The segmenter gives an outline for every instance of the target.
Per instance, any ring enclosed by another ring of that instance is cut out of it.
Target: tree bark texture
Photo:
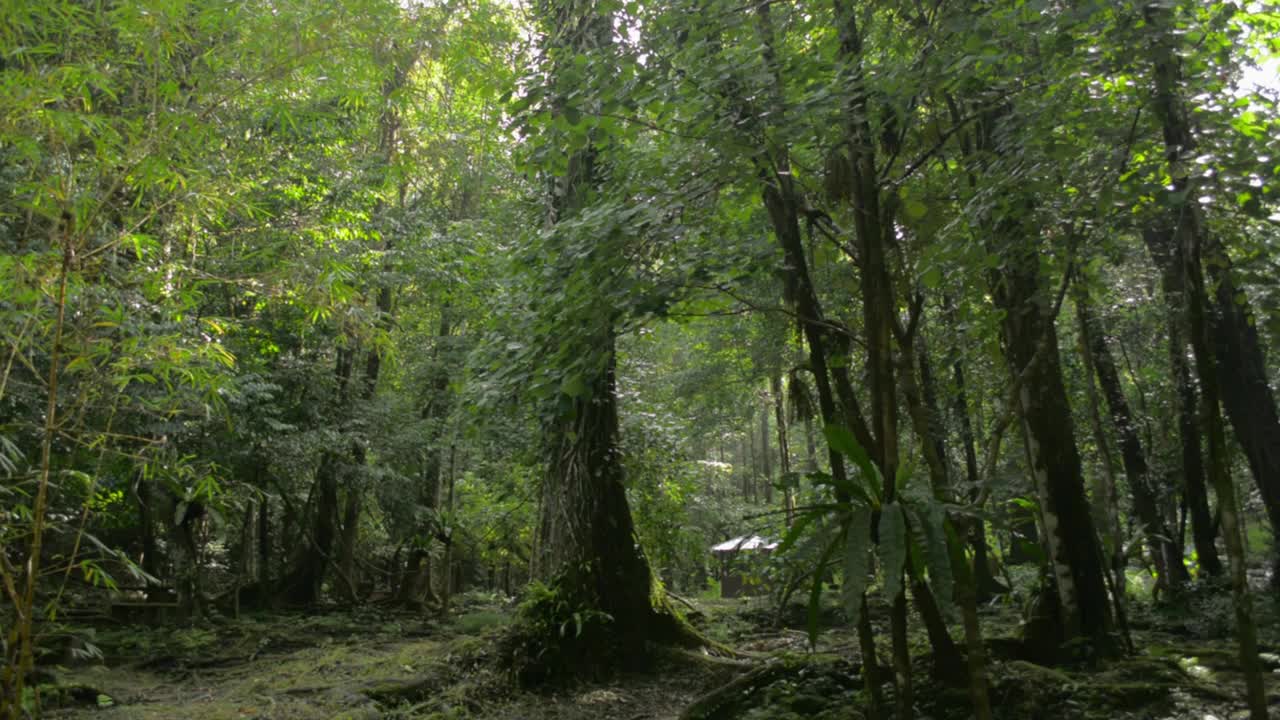
[[[1002,326],[1005,353],[1013,379],[1025,374],[1018,392],[1017,410],[1022,423],[1031,471],[1039,497],[1045,546],[1058,593],[1062,615],[1062,641],[1086,636],[1099,645],[1107,645],[1112,619],[1102,564],[1102,552],[1084,489],[1082,462],[1076,446],[1073,418],[1061,371],[1059,343],[1053,321],[1045,312],[1050,303],[1040,280],[1038,259],[1027,238],[1010,237],[1008,228],[999,235],[1012,241],[1004,254],[1004,269],[991,291],[1005,315]]]

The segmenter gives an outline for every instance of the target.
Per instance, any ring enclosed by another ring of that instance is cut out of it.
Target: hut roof
[[[778,547],[778,542],[756,535],[736,537],[713,546],[710,550],[715,553],[729,553],[744,550],[772,550]]]

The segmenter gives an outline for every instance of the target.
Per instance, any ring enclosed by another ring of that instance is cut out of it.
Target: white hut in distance
[[[732,538],[712,546],[711,550],[721,562],[719,576],[721,587],[721,598],[732,598],[748,595],[764,594],[769,589],[762,576],[763,562],[774,549],[780,545],[777,541],[757,535],[749,535]]]

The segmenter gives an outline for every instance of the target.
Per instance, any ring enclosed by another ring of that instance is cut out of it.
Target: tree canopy
[[[732,652],[695,631],[673,600],[728,581],[710,546],[758,533],[776,545],[766,566],[732,576],[808,603],[808,632],[816,636],[823,593],[836,591],[856,632],[868,717],[914,717],[912,629],[926,632],[934,674],[968,689],[973,716],[990,718],[981,604],[1016,589],[1009,567],[1035,567],[1023,636],[1026,656],[1047,664],[1134,653],[1127,612],[1136,583],[1161,603],[1205,587],[1229,597],[1251,720],[1268,717],[1252,590],[1280,587],[1280,416],[1276,400],[1280,330],[1280,12],[1266,3],[1189,1],[753,2],[670,0],[404,1],[48,0],[6,4],[0,22],[0,579],[5,603],[2,715],[18,719],[40,707],[33,678],[43,646],[85,596],[172,597],[183,622],[201,622],[229,602],[260,608],[377,601],[422,612],[446,612],[455,592],[482,584],[526,597],[508,653],[524,682],[556,682],[643,662],[662,643]]]

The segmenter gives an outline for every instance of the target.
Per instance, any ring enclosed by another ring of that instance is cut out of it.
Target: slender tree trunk
[[[764,403],[760,410],[760,432],[761,464],[763,479],[763,490],[764,502],[767,506],[772,504],[772,491],[774,482],[770,443],[769,405],[767,394]]]
[[[806,453],[805,471],[810,474],[819,470],[819,464],[817,448],[816,432],[812,417],[806,416],[803,421]]]
[[[940,501],[950,501],[951,484],[938,408],[936,391],[922,338],[913,335],[900,339],[902,365],[898,376],[908,410],[908,414],[928,466],[932,493]],[[935,679],[950,683],[964,682],[966,665],[947,629],[936,600],[916,569],[908,566],[913,598],[923,621],[933,650],[933,672]],[[912,364],[913,360],[919,363],[920,381],[916,380],[916,368]]]
[[[137,499],[139,514],[139,521],[141,536],[141,550],[142,554],[139,563],[145,573],[153,577],[159,577],[159,552],[156,540],[154,510],[153,512],[154,494],[153,483],[147,479],[145,472],[139,472],[139,477],[137,483]]]
[[[1124,548],[1124,535],[1120,524],[1117,486],[1109,438],[1106,432],[1094,377],[1096,373],[1085,315],[1080,315],[1081,328],[1078,334],[1081,355],[1085,366],[1085,385],[1089,408],[1089,417],[1103,472],[1096,478],[1093,495],[1096,522],[1110,563],[1116,595],[1113,599],[1118,609],[1124,595],[1127,579],[1125,575],[1126,554]],[[1162,584],[1164,574],[1161,570],[1159,576]]]
[[[451,526],[445,536],[445,548],[442,562],[443,570],[440,597],[441,614],[447,617],[454,588],[453,577],[454,544],[453,530]],[[449,468],[445,479],[446,489],[445,509],[448,516],[452,516],[454,509],[455,468],[456,446],[451,444],[449,454]]]
[[[1018,405],[1044,523],[1044,542],[1054,575],[1062,614],[1062,641],[1086,637],[1101,647],[1110,647],[1108,635],[1113,625],[1101,563],[1102,553],[1084,490],[1082,467],[1075,441],[1073,422],[1059,363],[1059,347],[1053,321],[1042,314],[1047,304],[1038,277],[1038,258],[1017,248],[1006,252],[1006,271],[1000,285],[992,289],[1005,313],[1004,327],[1005,349],[1013,377],[1028,373],[1019,390]],[[1037,352],[1041,343],[1045,345],[1044,352]]]
[[[1216,544],[1217,531],[1209,505],[1201,445],[1197,406],[1197,395],[1186,356],[1186,347],[1181,330],[1183,325],[1181,312],[1174,316],[1171,310],[1169,319],[1171,365],[1174,371],[1177,398],[1179,443],[1181,454],[1181,483],[1190,516],[1193,540],[1200,569],[1209,576],[1221,576],[1224,570]]]
[[[1097,376],[1110,409],[1111,418],[1119,440],[1122,460],[1134,502],[1134,508],[1161,576],[1158,583],[1175,592],[1190,580],[1173,529],[1168,527],[1160,510],[1160,500],[1154,485],[1137,427],[1121,385],[1114,360],[1106,343],[1104,329],[1083,292],[1076,292],[1076,305],[1082,341],[1086,345],[1088,366]]]
[[[1271,387],[1261,341],[1247,305],[1239,302],[1246,294],[1233,283],[1228,253],[1210,237],[1205,242],[1214,260],[1206,266],[1215,286],[1214,299],[1211,305],[1209,319],[1215,354],[1221,360],[1216,364],[1223,406],[1248,461],[1250,470],[1263,501],[1274,538],[1272,584],[1274,589],[1280,590],[1280,419]]]
[[[257,541],[258,560],[255,579],[259,584],[259,596],[262,597],[262,592],[269,586],[271,579],[271,570],[270,566],[272,552],[270,514],[270,499],[264,494],[258,504],[258,516]]]
[[[13,623],[6,632],[4,665],[0,670],[0,708],[7,709],[10,720],[17,720],[22,713],[26,677],[34,669],[35,645],[33,632],[49,493],[53,468],[53,446],[58,427],[58,394],[63,336],[66,320],[68,286],[75,251],[70,214],[54,227],[53,245],[62,251],[56,300],[56,314],[46,387],[46,401],[36,493],[31,509],[31,535],[23,573],[18,577],[23,587],[20,598],[14,584],[6,587],[14,605]],[[34,688],[37,707],[39,703],[39,688]]]
[[[774,404],[775,425],[779,450],[779,478],[788,478],[791,473],[790,454],[788,432],[788,424],[783,393],[782,375],[778,373],[771,378],[771,393]],[[791,527],[794,521],[795,511],[794,495],[789,481],[784,487],[783,494],[783,501],[787,527]]]
[[[976,449],[976,440],[970,415],[967,385],[961,355],[957,346],[950,350],[952,375],[955,389],[951,411],[960,429],[960,438],[965,460],[965,476],[971,503],[980,496],[981,479]],[[974,552],[975,602],[985,602],[995,595],[1006,593],[1008,589],[999,583],[992,572],[988,552],[985,522],[980,515],[969,524],[967,535]],[[956,325],[956,310],[950,297],[944,297],[944,310],[949,323]]]
[[[850,411],[846,406],[844,416],[838,416],[828,366],[826,327],[822,309],[811,281],[799,224],[799,202],[785,158],[774,160],[777,170],[771,176],[766,166],[761,165],[762,195],[775,235],[784,252],[786,295],[795,304],[809,351],[809,368],[813,375],[818,397],[819,413],[824,424],[831,424],[845,419]],[[870,712],[879,714],[883,699],[873,642],[862,641],[864,683],[871,701],[869,705]],[[828,455],[832,476],[841,482],[847,479],[846,469],[841,455],[829,446]],[[810,467],[817,468],[816,435],[811,418],[806,418],[806,434]],[[858,630],[860,638],[870,635],[869,615],[864,608]]]
[[[171,539],[178,618],[180,622],[187,622],[202,615],[204,611],[202,579],[198,548],[196,540],[196,528],[203,516],[203,509],[196,502],[187,507],[186,513],[172,526]]]
[[[359,601],[359,580],[356,563],[356,549],[359,536],[360,519],[363,497],[363,489],[358,481],[352,479],[348,484],[342,517],[338,561],[337,566],[342,594],[349,603]],[[352,457],[360,462],[353,469],[362,467],[365,460],[365,454],[362,449]]]

